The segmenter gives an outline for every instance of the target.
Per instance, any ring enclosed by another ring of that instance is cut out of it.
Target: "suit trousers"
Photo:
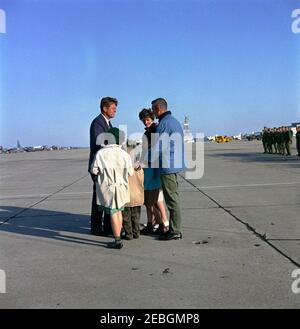
[[[91,234],[100,235],[110,235],[112,234],[112,230],[110,220],[110,215],[108,214],[103,214],[103,210],[99,210],[99,207],[96,202],[96,184],[94,180],[93,181],[93,195],[92,199],[91,216]]]

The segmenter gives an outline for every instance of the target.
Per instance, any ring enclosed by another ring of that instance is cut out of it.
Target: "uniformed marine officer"
[[[279,141],[280,149],[280,153],[281,155],[285,155],[285,147],[284,136],[285,132],[284,131],[284,127],[280,127],[279,132],[280,130]]]
[[[298,156],[300,156],[300,126],[297,127],[296,140],[296,144]]]
[[[263,131],[262,129],[262,142],[264,150],[264,154],[268,153],[267,152],[267,127],[264,127]]]
[[[285,146],[286,152],[287,150],[287,155],[290,156],[291,154],[291,150],[290,145],[291,147],[293,134],[292,130],[287,127],[285,127],[284,140]]]
[[[267,140],[267,144],[268,152],[269,154],[273,154],[273,132],[271,128],[268,129]]]

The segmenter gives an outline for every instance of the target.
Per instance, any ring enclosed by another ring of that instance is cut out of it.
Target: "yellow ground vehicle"
[[[234,139],[232,137],[220,135],[215,137],[215,141],[218,143],[227,142],[225,143],[230,142]]]

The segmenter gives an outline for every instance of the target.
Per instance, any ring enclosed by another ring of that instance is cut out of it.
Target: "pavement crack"
[[[231,216],[237,221],[242,224],[251,232],[257,237],[268,245],[281,255],[287,259],[299,268],[300,268],[300,263],[299,263],[277,247],[271,242],[271,239],[267,239],[266,234],[262,234],[257,231],[255,227],[251,226],[251,225],[234,214],[233,214],[231,210],[228,209],[223,206],[216,200],[205,192],[199,188],[194,184],[188,180],[182,175],[180,174],[181,178],[192,186],[199,191],[199,192],[210,200],[220,208]]]

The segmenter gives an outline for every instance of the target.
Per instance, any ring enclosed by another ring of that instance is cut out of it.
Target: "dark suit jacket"
[[[95,155],[100,148],[101,150],[101,146],[96,144],[97,137],[102,133],[106,132],[112,127],[111,122],[109,127],[107,123],[102,114],[99,114],[92,122],[90,128],[90,151],[89,164],[88,171],[90,171],[90,168],[95,156]]]

